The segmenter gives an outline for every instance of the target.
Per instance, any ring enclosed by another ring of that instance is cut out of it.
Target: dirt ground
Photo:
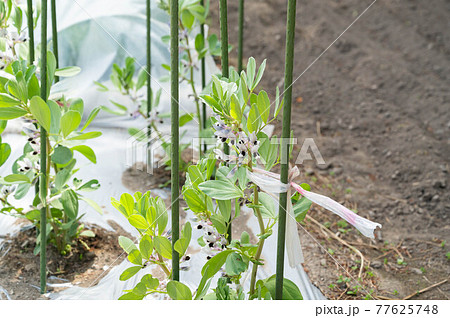
[[[373,1],[339,0],[313,1],[298,1],[294,73],[292,126],[299,141],[311,136],[317,144],[326,164],[319,166],[307,160],[302,167],[303,175],[313,188],[351,206],[362,215],[382,224],[383,228],[372,241],[362,237],[329,213],[316,209],[310,214],[318,223],[307,219],[299,230],[304,246],[307,270],[315,283],[328,298],[383,298],[450,299],[450,262],[449,258],[450,226],[449,160],[450,156],[450,33],[446,32],[450,19],[450,2],[443,0],[428,2],[419,0],[399,1],[377,0],[327,51],[328,47]],[[245,1],[245,31],[244,57],[254,56],[258,64],[267,58],[267,67],[260,87],[273,95],[276,86],[283,87],[286,0]],[[229,36],[231,45],[237,47],[238,1],[228,1]],[[219,34],[218,1],[211,1],[211,31]],[[341,239],[362,253],[364,260],[360,280],[361,257],[336,238]],[[230,63],[237,65],[235,48],[230,57]],[[325,50],[324,54],[312,64]]]
[[[47,250],[47,258],[48,284],[60,284],[71,283],[78,286],[87,287],[95,284],[108,273],[111,264],[120,264],[126,256],[118,242],[118,237],[127,233],[115,223],[110,223],[116,232],[110,232],[97,227],[88,228],[95,233],[95,237],[83,239],[86,246],[78,242],[72,249],[71,253],[65,256],[60,255],[54,246],[49,246]],[[11,299],[29,300],[34,299],[48,299],[45,295],[41,295],[39,289],[40,284],[39,271],[39,255],[32,254],[36,244],[36,232],[34,227],[25,227],[13,239],[8,238],[0,251],[0,286],[6,289]],[[49,286],[47,291],[56,292],[64,287]]]

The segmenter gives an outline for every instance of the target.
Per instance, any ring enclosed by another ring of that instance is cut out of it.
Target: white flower
[[[30,159],[26,158],[25,158],[22,160],[17,162],[19,169],[17,169],[21,172],[27,172],[33,169],[33,164]]]
[[[32,153],[32,155],[36,155],[40,153],[40,140],[36,138],[31,141],[30,140],[30,144],[33,150]]]
[[[2,199],[3,198],[5,198],[11,194],[15,191],[17,186],[16,185],[13,185],[9,186],[3,186],[1,190]]]

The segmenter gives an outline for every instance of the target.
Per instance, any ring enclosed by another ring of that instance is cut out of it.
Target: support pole
[[[288,179],[289,159],[289,146],[288,141],[290,137],[292,90],[293,70],[294,48],[295,28],[296,6],[296,0],[288,0],[287,22],[286,33],[285,68],[285,73],[284,90],[285,88],[283,115],[281,157],[281,182],[287,183]],[[283,296],[283,285],[284,265],[285,243],[286,219],[286,214],[287,200],[291,200],[287,197],[287,193],[281,193],[279,197],[279,213],[278,230],[277,253],[276,276],[276,299],[280,300]]]
[[[244,22],[244,0],[239,0],[239,20],[238,49],[238,73],[240,74],[243,69],[243,42]]]
[[[34,37],[34,30],[33,9],[33,1],[31,0],[27,0],[27,22],[28,26],[29,42],[29,63],[31,66],[34,62],[35,58]]]
[[[41,125],[40,132],[40,167],[41,167],[39,183],[40,193],[41,200],[45,200],[42,203],[44,207],[40,211],[40,284],[40,290],[41,294],[46,293],[46,245],[47,241],[46,236],[47,214],[48,207],[45,201],[47,197],[47,132]],[[41,58],[40,62],[41,66],[41,80],[40,97],[45,101],[47,101],[47,0],[43,0],[41,7]]]
[[[51,8],[52,28],[52,35],[53,53],[55,57],[56,61],[56,68],[59,68],[59,63],[58,42],[57,22],[56,7],[56,0],[51,0]],[[54,79],[55,83],[59,81],[59,77],[57,76],[56,75]]]
[[[147,106],[146,113],[148,119],[152,109],[152,101],[151,78],[151,0],[146,0],[146,53],[147,63],[146,67],[147,77]],[[148,124],[147,129],[147,170],[152,166],[151,158],[152,159],[150,146],[151,140],[151,124]]]
[[[179,17],[178,6],[178,0],[171,0],[170,14],[171,58],[171,198],[172,206],[171,210],[172,232],[172,279],[179,282],[179,254],[176,252],[174,247],[175,243],[179,238],[179,80],[179,29],[178,21]]]
[[[228,79],[229,75],[228,52],[228,37],[227,14],[227,0],[220,0],[219,6],[220,14],[220,26],[221,48],[221,58],[222,76]],[[232,217],[230,216],[229,224],[227,234],[228,232],[228,241],[231,242],[232,234],[232,228],[231,221]],[[224,152],[229,155],[229,149],[227,143],[224,146]]]
[[[201,62],[201,80],[202,90],[205,88],[206,84],[206,77],[205,73],[206,69],[205,64],[205,59],[206,58],[202,57]],[[203,113],[202,120],[202,128],[206,130],[207,120],[207,111],[206,104],[202,102],[202,115]],[[203,22],[200,27],[201,34],[204,40],[206,41],[205,36],[205,25]],[[207,146],[205,142],[203,149],[203,150],[206,154],[207,148]],[[201,0],[201,5],[204,6],[204,0]]]

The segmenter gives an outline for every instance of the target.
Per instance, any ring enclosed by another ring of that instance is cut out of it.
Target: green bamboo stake
[[[151,79],[151,0],[146,0],[146,20],[147,26],[146,24],[147,33],[146,31],[147,57],[147,113],[147,117],[149,119],[152,108],[152,102]],[[148,168],[152,163],[150,162],[151,158],[150,151],[151,125],[150,123],[147,128],[147,134],[148,140],[147,147],[148,145],[147,164]]]
[[[244,21],[244,0],[239,0],[239,20],[238,49],[238,73],[240,74],[243,69],[243,41]]]
[[[228,78],[229,76],[228,52],[228,37],[227,14],[227,0],[220,0],[219,6],[220,16],[220,26],[221,48],[221,58],[222,76]],[[230,217],[227,234],[228,234],[228,241],[231,242],[232,235],[231,216]],[[229,149],[227,143],[224,146],[224,152],[229,155]]]
[[[201,80],[202,90],[205,88],[206,84],[206,80],[205,69],[206,71],[205,63],[205,59],[204,56],[201,60]],[[203,112],[202,121],[202,125],[203,129],[206,129],[207,121],[207,111],[206,104],[202,102],[202,114]],[[205,24],[201,24],[200,28],[203,39],[205,39]],[[203,151],[206,153],[207,149],[207,146],[205,142]],[[201,0],[201,5],[204,6],[204,0]]]
[[[178,21],[179,17],[178,6],[178,0],[172,0],[170,8],[171,17],[170,24],[171,48],[170,47],[171,55],[171,197],[172,207],[171,211],[172,233],[172,279],[179,282],[179,254],[174,250],[175,243],[179,238],[179,107],[179,81],[179,30]]]
[[[40,226],[41,228],[40,235],[40,290],[41,294],[46,293],[46,242],[47,244],[46,235],[46,230],[48,206],[46,205],[47,191],[47,132],[41,125],[40,132],[40,164],[41,170],[39,182],[40,194],[41,200],[45,200],[42,203],[44,207],[40,210]],[[40,96],[45,102],[47,99],[47,0],[43,0],[41,6],[41,83]]]
[[[222,76],[227,78],[229,77],[228,50],[228,38],[227,15],[227,0],[220,0],[219,8],[220,12],[220,25],[221,47],[221,58]]]
[[[56,7],[56,0],[51,0],[51,8],[52,28],[52,33],[53,53],[54,54],[56,61],[56,68],[60,67],[59,66],[58,42],[57,26]],[[54,79],[55,83],[59,81],[59,77],[55,75]]]
[[[27,19],[29,38],[29,63],[31,66],[34,62],[35,58],[34,37],[34,31],[33,10],[33,5],[32,0],[27,0],[27,12],[28,14]]]
[[[283,114],[281,160],[281,182],[288,183],[289,156],[289,145],[287,142],[290,137],[292,90],[293,70],[294,48],[295,28],[296,6],[296,0],[288,0],[286,40],[285,65],[285,77],[284,86],[285,90]],[[287,197],[287,193],[281,193],[279,197],[279,216],[278,229],[277,252],[276,279],[276,299],[281,300],[283,296],[283,286],[284,264],[285,244],[286,214],[287,200],[291,199]]]

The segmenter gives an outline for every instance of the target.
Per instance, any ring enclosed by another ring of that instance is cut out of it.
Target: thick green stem
[[[255,289],[256,279],[258,267],[259,266],[255,263],[254,263],[252,269],[250,287],[250,295],[254,294]],[[254,210],[258,220],[258,222],[260,229],[260,234],[261,236],[265,234],[265,228],[262,216],[258,207],[256,207],[255,206]],[[255,256],[255,260],[259,262],[263,248],[265,239],[264,238],[260,238]],[[259,204],[258,197],[258,191],[256,185],[254,188],[254,200],[253,204],[256,206]]]
[[[288,0],[286,40],[285,65],[285,77],[284,86],[285,90],[283,115],[281,157],[281,182],[288,183],[289,155],[289,148],[288,141],[290,137],[292,90],[293,69],[294,49],[295,28],[296,6],[296,0]],[[287,203],[287,192],[279,194],[279,213],[278,230],[277,253],[276,278],[276,299],[282,299],[283,295],[284,256],[285,250],[286,211]]]
[[[179,18],[178,5],[178,0],[172,0],[170,8],[171,24],[170,23],[171,46],[171,198],[172,206],[171,210],[172,232],[172,279],[178,281],[179,281],[179,254],[176,252],[174,247],[175,243],[179,238],[179,80],[179,33],[178,22]]]
[[[51,0],[51,8],[52,28],[52,33],[53,53],[54,54],[56,61],[56,68],[60,67],[59,66],[59,62],[58,43],[57,22],[56,5],[56,0]],[[59,81],[59,77],[57,76],[56,75],[54,79],[55,83]]]
[[[238,48],[238,73],[240,74],[243,69],[243,42],[244,22],[244,0],[239,0],[239,19]]]
[[[47,186],[48,184],[47,178],[48,174],[47,167],[48,166],[47,161],[47,131],[41,126],[40,131],[41,152],[40,155],[40,168],[41,166],[39,185],[40,183],[40,196],[43,207],[40,212],[40,226],[41,230],[40,251],[40,290],[41,294],[46,293],[46,245],[47,241],[46,234],[47,216],[48,208],[46,201],[48,190]],[[47,99],[47,25],[47,0],[43,0],[41,6],[41,62],[40,60],[41,68],[41,85],[40,96],[45,102]]]
[[[34,30],[33,9],[33,1],[31,0],[27,0],[27,22],[28,26],[29,42],[29,63],[30,65],[34,63],[35,58],[34,37]]]

